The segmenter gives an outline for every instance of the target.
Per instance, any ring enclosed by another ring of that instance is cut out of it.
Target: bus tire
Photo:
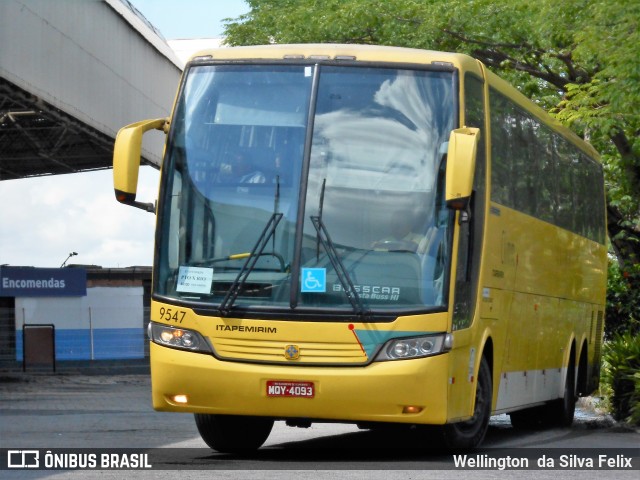
[[[559,427],[568,427],[572,425],[574,419],[575,407],[577,399],[575,391],[575,366],[573,360],[569,364],[566,376],[564,394],[562,398],[551,402],[547,406],[547,417],[550,426]]]
[[[443,429],[443,433],[445,445],[449,448],[474,448],[481,444],[486,434],[491,414],[492,392],[492,378],[491,371],[487,359],[483,356],[480,365],[476,387],[474,414],[472,418],[468,421],[455,423],[444,425]]]
[[[197,428],[201,437],[210,448],[222,453],[244,453],[254,451],[261,447],[268,437],[274,424],[273,419],[265,417],[237,416],[205,414],[194,414]]]

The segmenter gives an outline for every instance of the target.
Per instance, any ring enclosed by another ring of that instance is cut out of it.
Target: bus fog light
[[[172,396],[172,400],[176,403],[181,404],[186,404],[188,403],[188,399],[187,395],[181,394],[177,395]]]
[[[375,361],[382,361],[420,358],[439,354],[447,351],[451,349],[452,342],[450,334],[440,334],[436,335],[427,335],[413,338],[393,339],[386,343],[377,356]]]

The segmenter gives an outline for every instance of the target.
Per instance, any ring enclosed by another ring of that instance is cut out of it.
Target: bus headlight
[[[375,360],[380,361],[397,360],[419,358],[436,355],[448,351],[452,348],[452,334],[437,334],[410,338],[392,339],[385,344],[378,354]]]
[[[211,347],[201,334],[196,331],[187,329],[177,328],[152,322],[148,326],[148,334],[151,341],[160,345],[197,352],[212,353]]]

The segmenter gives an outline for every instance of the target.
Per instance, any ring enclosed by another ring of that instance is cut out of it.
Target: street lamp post
[[[65,267],[65,266],[70,258],[74,256],[76,256],[79,254],[76,252],[71,252],[65,260],[60,267],[61,268]]]

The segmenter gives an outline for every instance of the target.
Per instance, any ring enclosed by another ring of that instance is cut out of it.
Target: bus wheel
[[[567,371],[563,398],[553,401],[547,405],[547,417],[550,426],[565,427],[570,427],[574,419],[576,401],[575,386],[575,367],[572,360]]]
[[[273,419],[265,417],[233,416],[205,414],[194,414],[196,425],[202,438],[210,448],[223,453],[241,453],[257,450],[267,439],[272,429],[274,423]]]
[[[443,431],[445,443],[448,448],[472,448],[478,446],[483,440],[488,429],[488,425],[491,414],[492,388],[491,370],[485,357],[483,357],[480,364],[476,389],[475,405],[473,417],[469,421],[456,423],[448,424],[443,427]]]

